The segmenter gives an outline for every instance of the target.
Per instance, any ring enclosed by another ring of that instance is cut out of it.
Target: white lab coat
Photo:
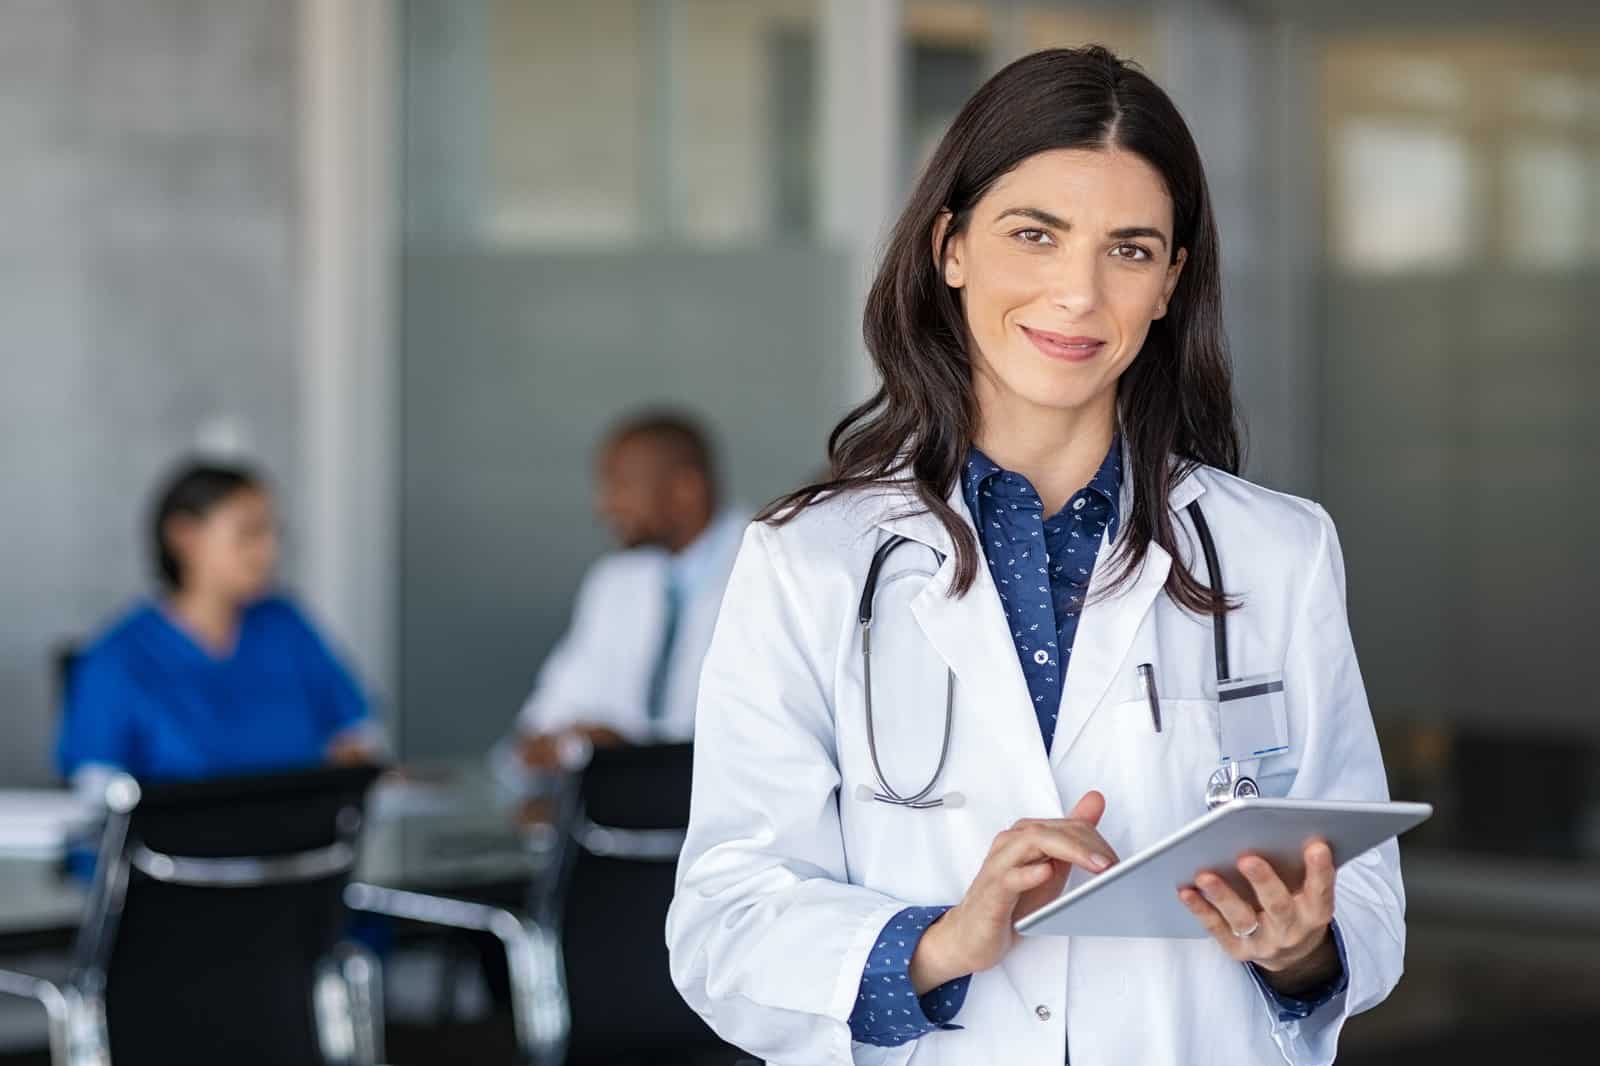
[[[1107,796],[1101,833],[1125,857],[1205,812],[1203,789],[1219,753],[1212,627],[1162,594],[1171,556],[1154,545],[1134,580],[1110,598],[1095,598],[1108,575],[1104,545],[1069,663],[1057,731],[1047,756],[1003,611],[986,565],[964,598],[945,595],[955,562],[946,534],[931,516],[894,517],[914,501],[900,493],[837,497],[780,528],[755,524],[746,533],[701,680],[692,817],[666,931],[676,987],[724,1039],[779,1064],[912,1063],[916,1066],[1061,1063],[1069,1035],[1072,1063],[1204,1066],[1284,1061],[1299,1066],[1332,1062],[1344,1019],[1381,1001],[1401,976],[1404,899],[1393,840],[1339,870],[1335,913],[1348,953],[1348,990],[1307,1020],[1285,1023],[1245,969],[1212,941],[1025,937],[996,968],[974,976],[955,1031],[936,1031],[896,1049],[853,1045],[848,1026],[864,964],[881,928],[903,906],[958,903],[998,834],[1022,817],[1059,817],[1089,788]],[[1283,671],[1292,750],[1259,766],[1265,794],[1352,800],[1387,800],[1386,778],[1345,615],[1343,562],[1332,523],[1321,507],[1204,467],[1177,484],[1169,501],[1197,575],[1206,573],[1183,506],[1199,498],[1217,544],[1226,590],[1244,603],[1227,621],[1234,675]],[[896,581],[903,571],[933,572],[936,556],[913,545],[899,548],[884,571],[873,633],[873,686],[878,748],[889,783],[903,794],[921,787],[937,762],[947,663],[957,678],[951,753],[939,790],[960,790],[965,806],[920,812],[856,798],[857,786],[877,787],[865,736],[857,604],[872,551],[894,532],[946,553],[937,574]],[[1164,730],[1156,734],[1134,668],[1156,664]]]
[[[740,511],[723,513],[677,557],[657,548],[632,549],[607,555],[592,565],[580,585],[569,628],[548,656],[518,717],[518,730],[526,734],[555,732],[577,724],[609,726],[632,742],[688,740],[693,735],[699,674],[747,519]],[[652,724],[648,711],[649,688],[665,625],[667,568],[677,567],[687,592],[668,663],[661,718]]]

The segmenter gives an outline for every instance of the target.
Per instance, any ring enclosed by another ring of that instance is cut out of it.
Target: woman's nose
[[[1093,310],[1100,301],[1100,263],[1098,257],[1090,253],[1068,253],[1059,258],[1050,277],[1048,296],[1053,305],[1074,316]]]

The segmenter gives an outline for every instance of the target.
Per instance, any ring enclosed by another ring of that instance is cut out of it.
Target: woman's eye
[[[1046,231],[1031,228],[1017,231],[1012,235],[1028,244],[1045,245],[1052,243],[1050,236]]]
[[[1131,244],[1120,244],[1114,250],[1114,254],[1129,261],[1146,261],[1152,258],[1150,252],[1142,246]]]

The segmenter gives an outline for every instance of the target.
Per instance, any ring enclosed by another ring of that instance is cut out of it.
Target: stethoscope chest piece
[[[1254,779],[1239,772],[1237,764],[1229,764],[1214,772],[1209,778],[1206,789],[1206,808],[1210,810],[1237,799],[1246,799],[1260,797],[1260,791]]]

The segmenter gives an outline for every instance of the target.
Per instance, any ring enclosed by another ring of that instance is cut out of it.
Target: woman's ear
[[[192,553],[198,532],[198,522],[194,516],[180,513],[169,516],[162,525],[162,539],[169,553],[179,562],[180,568]]]
[[[1173,262],[1167,269],[1163,287],[1163,292],[1152,319],[1159,319],[1165,316],[1169,304],[1187,259],[1187,249],[1180,248]]]
[[[939,213],[932,230],[932,253],[935,267],[946,285],[953,288],[961,288],[964,283],[964,270],[962,264],[960,235],[951,233],[954,215],[946,208]]]

